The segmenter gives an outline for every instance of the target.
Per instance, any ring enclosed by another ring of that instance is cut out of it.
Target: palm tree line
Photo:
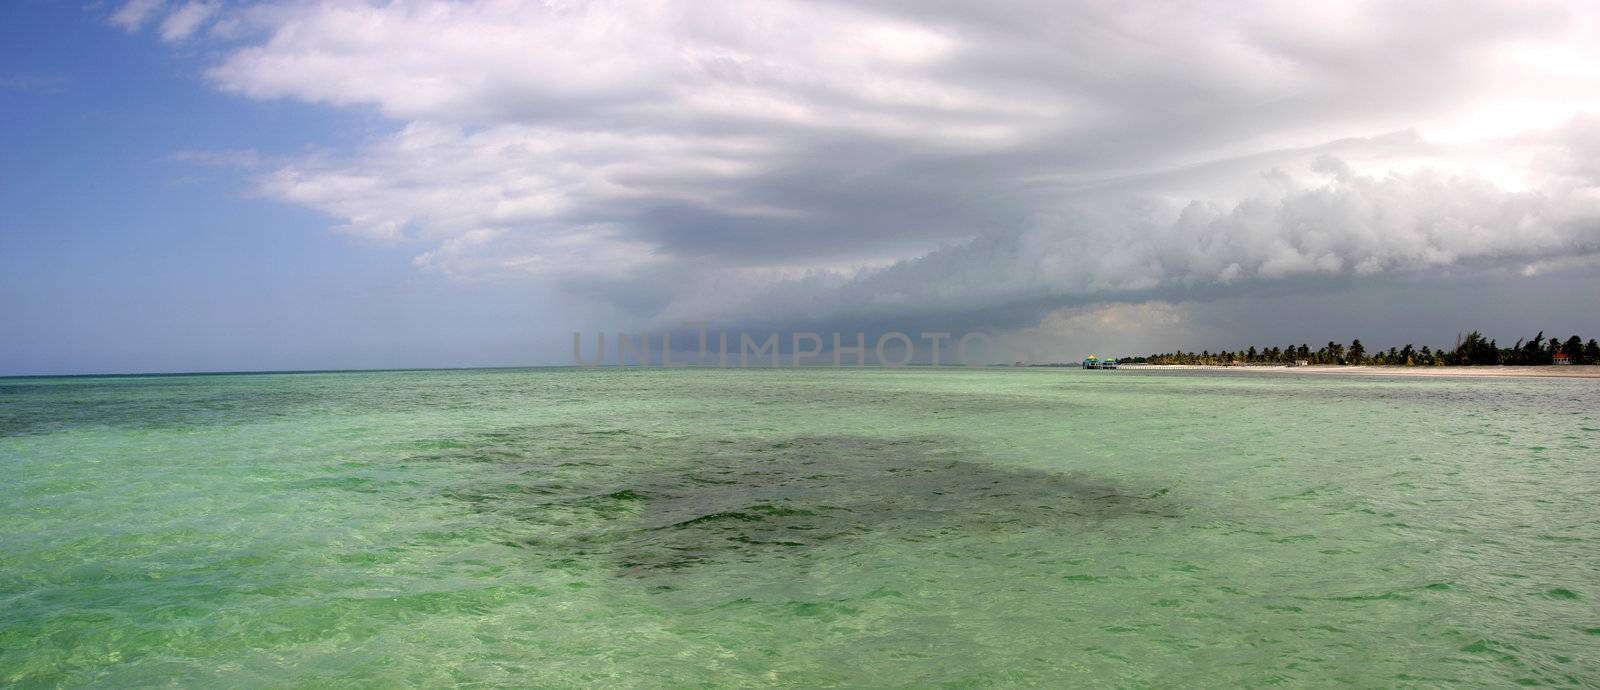
[[[1561,354],[1573,365],[1600,364],[1600,343],[1592,338],[1586,342],[1576,334],[1564,340],[1557,338],[1546,339],[1542,331],[1530,339],[1519,339],[1510,348],[1503,348],[1476,330],[1459,336],[1453,348],[1431,348],[1425,344],[1419,349],[1412,344],[1369,352],[1359,338],[1354,340],[1347,346],[1333,341],[1313,351],[1307,344],[1259,348],[1254,346],[1238,351],[1175,352],[1122,359],[1129,363],[1219,365],[1241,364],[1288,365],[1302,362],[1317,365],[1457,366],[1512,365],[1546,365],[1555,363]]]

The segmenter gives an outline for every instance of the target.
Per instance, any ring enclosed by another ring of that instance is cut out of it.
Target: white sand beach
[[[1327,365],[1296,367],[1272,366],[1161,365],[1129,364],[1120,367],[1127,370],[1214,370],[1240,372],[1318,374],[1364,376],[1443,377],[1523,377],[1600,379],[1600,366],[1579,365],[1565,366],[1449,366],[1423,367],[1383,366],[1341,366]]]

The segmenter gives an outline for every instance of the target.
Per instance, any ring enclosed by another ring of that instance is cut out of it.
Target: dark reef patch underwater
[[[414,460],[502,462],[517,478],[474,489],[453,489],[450,494],[483,510],[508,511],[532,525],[584,528],[559,539],[532,536],[514,543],[550,552],[557,559],[608,553],[623,576],[650,576],[733,561],[800,568],[827,547],[848,549],[850,538],[866,535],[915,543],[956,535],[969,536],[1046,529],[1066,536],[1126,514],[1175,517],[1165,487],[1138,491],[1068,473],[1008,468],[963,459],[956,437],[885,438],[862,436],[805,436],[755,440],[693,439],[646,440],[624,432],[598,434],[573,425],[516,428],[482,434],[472,441],[444,443],[458,449],[419,456]],[[587,460],[575,462],[558,456],[541,458],[538,450],[565,434],[558,447],[581,448]],[[628,462],[630,453],[693,460],[679,464]],[[596,459],[621,456],[617,463]]]

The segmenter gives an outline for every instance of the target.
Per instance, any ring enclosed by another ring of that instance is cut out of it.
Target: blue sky
[[[205,52],[179,50],[109,26],[104,11],[74,2],[19,0],[0,5],[0,106],[7,121],[0,134],[0,290],[10,326],[0,338],[0,374],[514,365],[549,361],[556,336],[539,326],[547,311],[528,282],[470,283],[416,270],[410,248],[370,243],[329,232],[332,221],[322,213],[259,197],[244,170],[180,159],[184,152],[250,150],[287,153],[366,137],[391,127],[369,112],[321,108],[288,101],[261,102],[216,92],[199,78]]]
[[[1600,313],[1579,296],[1600,293],[1600,47],[1600,12],[1581,2],[1485,2],[1441,14],[1420,4],[1216,3],[1120,10],[1094,4],[1011,0],[1000,4],[790,1],[706,5],[672,0],[567,3],[326,0],[14,0],[0,6],[0,294],[10,325],[0,336],[0,374],[567,364],[572,331],[663,329],[691,319],[729,328],[991,331],[1013,359],[1068,360],[1087,352],[1211,349],[1361,337],[1371,345],[1447,344],[1458,330],[1478,328],[1506,341],[1538,331],[1600,335]]]

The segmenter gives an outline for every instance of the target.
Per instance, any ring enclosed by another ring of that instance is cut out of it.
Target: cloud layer
[[[1032,327],[1051,310],[1112,300],[1181,299],[1198,291],[1328,277],[1475,271],[1530,271],[1600,253],[1600,129],[1585,113],[1600,111],[1596,10],[1582,3],[1206,3],[1129,5],[1089,2],[761,2],[292,1],[221,5],[132,0],[109,18],[130,31],[151,25],[168,42],[208,36],[218,49],[206,75],[217,89],[254,99],[286,99],[376,111],[396,124],[392,132],[347,148],[296,155],[261,175],[265,194],[330,214],[343,232],[377,241],[414,243],[417,267],[470,277],[524,272],[613,295],[647,323],[685,318],[820,323],[944,317]]]

